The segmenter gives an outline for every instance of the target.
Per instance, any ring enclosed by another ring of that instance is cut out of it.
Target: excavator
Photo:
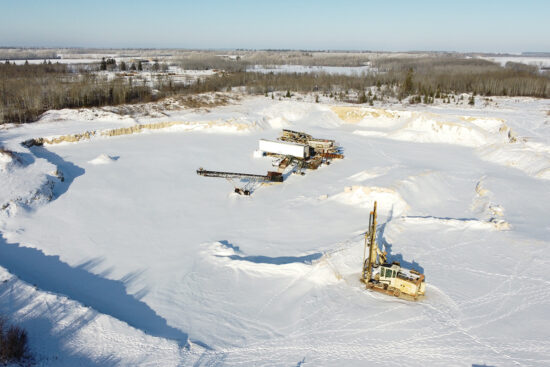
[[[387,253],[380,250],[376,242],[377,208],[377,203],[375,200],[373,211],[370,212],[369,223],[369,228],[365,235],[365,241],[363,261],[363,267],[360,280],[365,284],[367,289],[405,299],[412,300],[416,300],[425,295],[425,275],[414,269],[406,269],[401,267],[399,262],[395,261],[391,263],[387,263]],[[368,249],[368,258],[367,255],[367,247]]]

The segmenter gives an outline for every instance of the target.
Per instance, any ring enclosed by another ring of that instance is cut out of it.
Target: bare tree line
[[[375,60],[373,64],[381,73],[400,74],[402,79],[404,75],[412,72],[412,88],[405,94],[436,94],[438,91],[442,93],[471,93],[492,96],[502,95],[507,96],[528,96],[544,98],[550,97],[550,73],[540,73],[537,68],[522,64],[509,63],[504,67],[490,61],[476,58],[466,58],[447,56],[442,57],[400,58],[387,58]]]
[[[178,65],[185,69],[193,70],[214,69],[229,71],[243,71],[251,68],[254,66],[261,66],[268,67],[282,65],[327,66],[355,67],[367,65],[374,55],[367,53],[343,53],[296,51],[232,51],[225,54],[203,51],[196,51],[177,57],[174,64]]]
[[[38,59],[50,59],[57,58],[58,56],[56,51],[51,49],[28,49],[0,48],[0,60],[8,60],[21,59],[25,60]]]
[[[0,123],[12,122],[21,123],[34,121],[44,112],[50,109],[72,108],[122,104],[146,101],[153,99],[151,89],[143,85],[137,85],[124,78],[116,77],[110,80],[105,76],[84,72],[72,72],[70,68],[61,64],[19,65],[0,63]]]
[[[359,97],[355,100],[360,103],[372,103],[373,99],[380,97],[394,97],[402,99],[412,96],[411,101],[432,101],[446,95],[464,93],[486,95],[527,96],[543,98],[550,98],[550,74],[541,72],[526,65],[510,63],[504,67],[482,59],[467,59],[451,56],[391,58],[381,58],[372,62],[379,72],[360,75],[347,75],[323,73],[263,73],[246,71],[240,67],[232,68],[227,65],[241,61],[212,55],[192,57],[194,68],[219,68],[225,71],[203,78],[192,84],[177,83],[169,74],[159,74],[154,88],[137,82],[126,75],[116,76],[110,79],[104,75],[59,64],[19,65],[0,63],[0,123],[11,122],[21,123],[34,121],[44,112],[50,109],[73,108],[144,102],[179,94],[183,95],[230,90],[237,87],[245,87],[249,94],[267,94],[275,91],[310,92],[336,96],[341,100],[350,101],[346,96],[350,91]],[[371,95],[371,87],[376,87],[376,94]]]
[[[199,92],[218,91],[240,86],[246,86],[249,93],[263,93],[279,90],[310,92],[338,93],[352,91],[363,94],[366,88],[375,86],[379,88],[384,85],[389,94],[401,99],[411,96],[423,95],[432,98],[444,94],[457,94],[462,93],[479,94],[487,96],[527,96],[543,98],[550,98],[550,73],[540,73],[537,69],[525,65],[512,63],[504,67],[489,61],[475,58],[467,59],[451,56],[435,56],[410,58],[412,57],[380,59],[373,61],[373,66],[377,68],[378,72],[359,76],[322,73],[267,73],[247,72],[239,71],[205,79],[200,83],[186,87],[181,92]],[[396,86],[400,91],[393,95]]]

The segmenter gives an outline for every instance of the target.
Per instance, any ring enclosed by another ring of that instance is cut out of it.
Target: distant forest
[[[217,69],[217,74],[201,78],[195,83],[176,82],[165,64],[154,63],[143,68],[156,74],[153,85],[144,83],[139,77],[143,67],[121,63],[117,65],[112,59],[105,60],[91,68],[82,68],[54,63],[16,65],[7,61],[0,64],[0,124],[9,122],[22,123],[36,121],[43,112],[51,109],[74,108],[126,104],[152,101],[171,96],[230,90],[237,87],[244,87],[248,94],[268,94],[276,91],[324,94],[348,102],[373,104],[374,100],[393,98],[414,103],[431,103],[440,97],[445,103],[450,101],[449,96],[464,93],[485,96],[523,96],[550,98],[550,73],[528,65],[508,62],[504,67],[490,61],[453,55],[428,55],[369,58],[368,54],[323,54],[320,58],[308,53],[255,52],[250,55],[224,57],[211,53],[198,52],[182,56],[172,63],[187,69]],[[251,65],[276,65],[287,64],[306,65],[361,66],[368,62],[374,72],[358,75],[340,75],[324,73],[265,73],[246,71]],[[97,73],[98,69],[115,71],[110,77]],[[350,92],[357,98],[349,98]]]

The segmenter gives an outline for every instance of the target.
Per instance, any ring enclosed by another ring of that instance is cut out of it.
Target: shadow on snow
[[[41,146],[33,146],[35,147],[29,148],[36,157],[45,159],[50,163],[56,166],[58,171],[62,172],[63,179],[56,183],[53,190],[54,195],[52,200],[55,200],[67,192],[74,179],[84,174],[86,170],[70,162],[65,160],[60,156],[48,150]]]
[[[126,285],[138,275],[132,274],[121,280],[112,280],[90,273],[87,269],[98,262],[97,260],[87,262],[76,267],[72,267],[60,260],[58,256],[45,255],[42,251],[33,248],[23,247],[18,244],[9,244],[0,234],[0,264],[22,280],[43,290],[64,295],[94,309],[99,312],[116,318],[150,335],[169,339],[177,341],[180,346],[188,346],[188,334],[168,325],[165,319],[161,317],[145,303],[126,293]],[[204,343],[197,342],[200,346],[207,347]]]
[[[392,219],[393,215],[393,207],[388,216],[387,221],[383,224],[378,226],[377,231],[377,242],[379,242],[387,252],[387,262],[390,263],[394,262],[399,262],[402,267],[410,269],[414,269],[420,272],[420,273],[424,273],[424,268],[415,261],[406,261],[401,254],[392,254],[392,245],[385,239],[384,234],[386,226]]]
[[[295,263],[299,263],[310,264],[314,261],[322,257],[322,253],[316,253],[312,254],[298,257],[289,256],[277,257],[257,256],[231,255],[215,255],[218,257],[225,257],[233,260],[253,262],[253,263],[266,264],[283,265]],[[225,247],[233,249],[237,253],[242,253],[239,247],[231,244],[225,240],[219,242]]]

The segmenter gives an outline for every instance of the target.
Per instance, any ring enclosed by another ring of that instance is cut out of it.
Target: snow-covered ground
[[[319,73],[353,75],[359,75],[377,71],[376,69],[369,66],[346,67],[332,66],[316,66],[294,65],[278,65],[271,67],[265,67],[260,65],[256,65],[248,69],[246,71],[265,73]]]
[[[507,62],[524,63],[522,64],[532,65],[536,66],[540,68],[550,68],[550,57],[523,56],[486,56],[481,58],[499,63],[503,67]]]
[[[544,366],[550,363],[549,222],[550,178],[550,102],[526,98],[496,98],[489,105],[396,105],[372,108],[330,102],[312,103],[312,96],[302,101],[252,97],[208,110],[170,109],[162,116],[120,115],[104,109],[51,111],[38,123],[0,128],[0,181],[0,312],[27,329],[37,365],[257,366],[400,366],[453,365]],[[300,176],[292,175],[282,184],[262,185],[249,197],[237,196],[227,180],[197,176],[196,168],[265,174],[271,168],[271,159],[253,157],[259,138],[275,139],[283,128],[306,131],[317,137],[335,139],[344,147],[345,159]],[[428,283],[426,298],[415,303],[369,292],[358,281],[363,251],[363,236],[374,199],[379,202],[379,240],[392,259],[424,271]],[[97,133],[77,142],[26,148],[19,143],[32,138],[81,134],[89,130]],[[100,133],[108,131],[126,131],[120,135]]]
[[[101,58],[97,59],[90,59],[92,58],[84,59],[86,58],[78,59],[67,59],[59,58],[53,59],[48,58],[44,59],[39,59],[23,60],[25,59],[10,60],[10,63],[14,63],[18,65],[22,65],[26,63],[31,64],[42,64],[44,61],[53,63],[66,64],[82,64],[99,63],[101,60]]]

